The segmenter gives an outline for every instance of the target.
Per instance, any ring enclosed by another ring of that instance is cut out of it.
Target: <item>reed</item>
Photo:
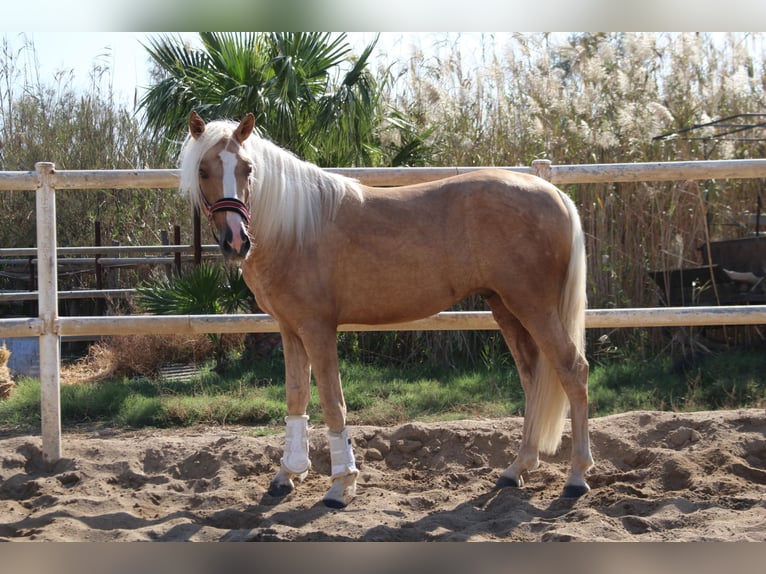
[[[409,58],[392,63],[381,50],[376,81],[386,88],[380,105],[389,121],[380,125],[380,145],[385,148],[389,138],[411,137],[419,165],[529,165],[534,159],[547,158],[558,164],[766,157],[765,141],[653,140],[654,136],[734,114],[766,111],[766,33],[623,33],[587,34],[485,34],[472,46],[458,34],[431,35],[427,49],[413,44]],[[587,234],[589,306],[593,307],[656,306],[663,295],[646,272],[702,264],[701,248],[707,241],[745,236],[753,231],[740,215],[755,210],[762,180],[570,185],[565,190],[577,202]],[[0,170],[30,170],[36,161],[50,160],[67,169],[171,167],[175,164],[143,131],[136,115],[114,102],[109,87],[110,70],[101,64],[94,66],[90,94],[76,94],[69,89],[72,72],[62,72],[51,86],[20,62],[35,61],[32,43],[13,54],[3,41],[0,62]],[[104,236],[123,242],[157,243],[160,230],[169,228],[179,213],[188,214],[180,198],[153,190],[105,190],[61,193],[58,234],[61,245],[90,245],[92,221],[103,220]],[[342,336],[343,351],[364,361],[450,362],[460,354],[480,366],[496,347],[492,333],[453,332]],[[34,195],[25,191],[0,194],[0,245],[34,245]],[[668,344],[658,332],[625,330],[618,333],[589,332],[590,347],[598,351],[600,338],[654,352]],[[461,310],[481,307],[482,301],[478,297],[460,304]],[[389,128],[406,125],[406,133]],[[763,129],[750,135],[765,137]]]
[[[533,34],[485,35],[469,57],[456,48],[464,41],[460,36],[444,35],[433,43],[443,49],[425,51],[414,45],[409,59],[390,72],[398,78],[388,95],[391,107],[411,111],[411,119],[431,132],[432,165],[528,165],[536,158],[547,158],[558,164],[721,159],[765,157],[766,141],[653,140],[654,136],[734,114],[766,111],[766,54],[763,34],[657,33],[601,33],[570,35]],[[742,222],[741,214],[754,211],[763,181],[707,181],[696,182],[632,183],[569,186],[566,190],[578,205],[588,237],[588,294],[590,307],[656,306],[663,295],[646,272],[701,265],[705,241],[743,236],[754,231]],[[616,339],[644,344],[643,335],[625,329]],[[766,137],[766,130],[756,130],[747,137]],[[666,343],[654,337],[653,350]],[[592,341],[605,333],[591,332]]]
[[[41,77],[35,65],[37,56],[33,42],[29,41],[14,50],[6,37],[0,37],[0,171],[33,171],[36,162],[53,161],[58,169],[133,169],[173,167],[174,160],[161,150],[160,142],[146,136],[139,116],[130,108],[116,99],[112,90],[112,72],[105,60],[96,59],[91,70],[89,88],[83,93],[75,90],[73,70],[63,69],[50,79]],[[104,243],[118,242],[122,244],[149,245],[161,243],[161,231],[171,231],[179,213],[188,213],[184,200],[170,190],[144,189],[70,190],[57,194],[57,239],[61,246],[86,246],[94,244],[95,223],[100,222]],[[0,244],[4,247],[30,247],[35,245],[35,195],[28,191],[0,192]],[[93,275],[62,276],[62,288],[95,288]],[[0,276],[0,288],[19,288],[14,285],[5,285]],[[189,242],[189,226],[185,226],[187,236],[183,239]],[[126,278],[135,279],[135,275],[125,272]]]

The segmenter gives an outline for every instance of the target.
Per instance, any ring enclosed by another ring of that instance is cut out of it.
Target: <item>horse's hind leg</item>
[[[557,316],[540,317],[528,323],[535,326],[535,332],[531,334],[508,309],[498,295],[492,295],[487,301],[515,360],[525,394],[526,403],[522,441],[517,459],[500,475],[496,487],[519,486],[523,484],[522,474],[539,466],[539,451],[554,453],[560,441],[566,409],[569,405],[572,430],[571,470],[563,491],[564,497],[579,497],[590,490],[584,476],[594,463],[590,452],[588,433],[587,390],[588,364],[567,333]]]
[[[286,425],[284,454],[281,460],[280,469],[270,483],[268,494],[275,497],[284,497],[294,490],[294,479],[302,481],[310,469],[308,434],[308,418],[306,414],[310,393],[310,364],[302,342],[297,335],[286,328],[281,328],[285,360],[285,376],[287,407],[288,415],[285,420]]]
[[[533,382],[534,369],[539,353],[539,349],[529,334],[516,317],[511,314],[498,295],[494,294],[486,299],[504,339],[512,354],[521,382],[527,404],[525,411],[529,412],[530,398],[534,396]],[[532,416],[525,416],[521,443],[517,457],[509,467],[505,469],[496,482],[496,488],[523,486],[523,474],[539,466],[539,446],[529,428],[532,421]]]
[[[584,355],[579,351],[556,314],[548,314],[531,323],[535,330],[531,334],[548,361],[540,361],[543,365],[547,364],[554,371],[548,379],[557,379],[566,394],[568,400],[571,425],[572,446],[570,472],[564,487],[563,496],[572,498],[581,496],[590,490],[585,478],[586,473],[594,465],[590,449],[588,429],[588,383],[589,365]]]

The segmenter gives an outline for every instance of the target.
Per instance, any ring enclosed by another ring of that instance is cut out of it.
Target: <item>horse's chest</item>
[[[270,302],[271,298],[270,293],[271,291],[269,277],[259,272],[258,267],[254,261],[247,259],[242,267],[243,277],[248,287],[253,294],[260,309],[271,315],[274,315]]]

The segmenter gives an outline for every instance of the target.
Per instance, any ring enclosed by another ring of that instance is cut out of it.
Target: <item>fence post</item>
[[[36,193],[36,215],[38,270],[38,310],[42,326],[41,334],[39,338],[40,364],[42,452],[44,462],[50,466],[61,458],[61,413],[60,390],[60,351],[58,331],[58,307],[56,219],[54,177],[55,173],[55,164],[48,162],[37,162],[35,166],[39,178]]]
[[[552,161],[545,159],[537,159],[533,160],[531,166],[533,174],[547,181],[551,181],[552,171]]]
[[[179,225],[174,225],[173,230],[173,242],[175,246],[179,246],[181,243],[181,229]],[[180,250],[174,253],[174,260],[176,271],[179,276],[181,275],[182,265],[182,259]]]
[[[96,283],[96,290],[103,290],[103,268],[100,262],[101,254],[97,253],[94,257],[94,268]],[[102,247],[101,221],[96,221],[94,226],[95,240],[95,247]],[[97,314],[103,314],[106,307],[105,299],[98,299],[96,305]]]
[[[193,251],[194,255],[193,258],[194,266],[199,266],[202,260],[201,237],[201,219],[199,209],[195,207],[193,218]]]
[[[103,289],[102,267],[100,261],[101,254],[99,253],[94,255],[94,261],[96,280],[96,288],[99,290]],[[101,247],[102,243],[101,222],[96,220],[94,228],[95,238],[94,237],[96,247]]]

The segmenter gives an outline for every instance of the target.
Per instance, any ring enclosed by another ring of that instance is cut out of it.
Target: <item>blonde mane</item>
[[[344,198],[349,195],[360,202],[364,200],[362,189],[356,180],[328,172],[299,158],[269,141],[254,134],[242,144],[246,154],[253,163],[249,207],[251,214],[249,232],[255,243],[260,245],[293,244],[300,247],[316,239],[325,222],[333,220]],[[196,139],[188,135],[182,147],[180,155],[180,190],[187,195],[193,206],[199,207],[202,201],[198,175],[200,161],[206,152],[223,138],[231,138],[238,123],[224,120],[207,123],[204,133]]]

